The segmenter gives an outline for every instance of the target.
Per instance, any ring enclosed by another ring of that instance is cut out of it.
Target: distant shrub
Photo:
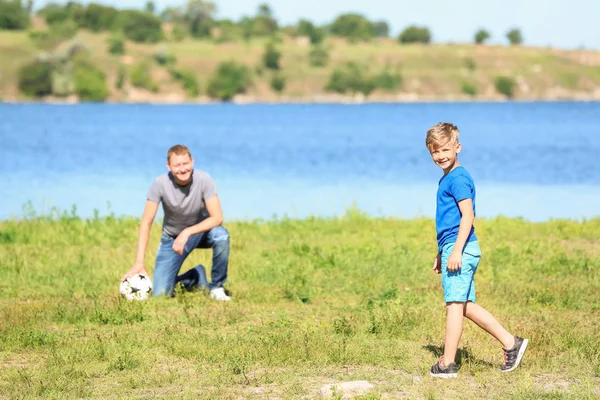
[[[339,16],[335,19],[329,28],[331,34],[343,37],[347,37],[350,41],[367,40],[373,38],[376,34],[375,26],[365,17],[362,15],[354,13],[347,13]]]
[[[430,30],[426,27],[419,27],[414,25],[406,28],[398,37],[398,41],[403,44],[412,43],[421,43],[425,44],[430,43],[431,39],[431,35]]]
[[[130,78],[131,84],[135,87],[142,88],[154,92],[158,92],[158,87],[157,83],[153,81],[151,75],[150,70],[151,72],[150,66],[146,63],[141,63],[133,67],[130,73]]]
[[[0,0],[0,29],[11,30],[21,30],[26,29],[29,25],[30,19],[28,11],[22,4],[21,0]]]
[[[200,93],[198,81],[194,72],[186,69],[170,69],[170,73],[173,79],[180,82],[182,86],[189,95],[193,97],[197,97]]]
[[[162,31],[161,22],[159,18],[149,13],[135,10],[126,10],[120,12],[115,23],[116,27],[123,31],[126,37],[131,40],[137,42],[149,42],[153,43],[162,40]]]
[[[87,61],[77,61],[76,63],[74,75],[75,79],[75,91],[81,100],[98,102],[99,101],[104,101],[108,96],[108,89],[104,72],[98,67]]]
[[[403,81],[402,76],[399,70],[391,71],[388,67],[386,69],[373,77],[373,83],[375,87],[381,89],[389,91],[395,90],[401,87]]]
[[[475,33],[474,40],[476,44],[482,44],[490,38],[491,36],[489,32],[483,29],[480,29]]]
[[[313,45],[309,54],[309,62],[311,66],[316,67],[324,67],[328,64],[329,58],[329,54],[328,50],[324,47],[320,45],[315,45],[314,47]]]
[[[269,43],[266,47],[265,52],[263,56],[263,64],[266,68],[279,71],[280,67],[279,63],[281,58],[281,52],[274,47],[276,46],[272,43]]]
[[[245,92],[250,82],[249,75],[247,67],[243,66],[232,61],[220,64],[218,68],[212,76],[207,87],[207,92],[210,97],[227,101],[232,99],[234,95]]]
[[[476,68],[476,64],[475,60],[471,57],[468,57],[464,59],[464,66],[470,71],[474,71]]]
[[[35,61],[22,67],[19,72],[19,88],[23,94],[34,97],[39,97],[51,94],[52,92],[52,77],[53,67],[50,63],[41,61]]]
[[[43,17],[48,25],[54,25],[52,24],[63,22],[71,18],[71,14],[68,8],[56,3],[48,3],[46,6],[38,10],[37,15]]]
[[[523,38],[520,30],[515,28],[513,28],[507,32],[506,36],[509,41],[510,45],[518,45],[522,44],[523,40]]]
[[[49,50],[54,48],[64,41],[73,38],[77,31],[77,26],[74,21],[68,19],[67,21],[56,23],[52,25],[47,29],[33,30],[29,31],[28,35],[31,41],[38,47],[42,49]]]
[[[273,91],[279,94],[284,90],[286,82],[286,79],[282,76],[278,74],[276,74],[271,78],[270,85]]]
[[[95,3],[89,3],[85,8],[83,13],[80,15],[78,23],[80,27],[86,28],[96,32],[112,29],[118,16],[120,13],[116,8]]]
[[[163,65],[172,65],[176,63],[176,58],[175,54],[169,52],[167,48],[168,47],[162,46],[157,49],[153,55],[153,58],[158,64]]]
[[[385,21],[379,21],[374,23],[374,27],[375,33],[377,37],[389,37],[389,30],[390,32],[389,24]]]
[[[348,92],[355,93],[360,92],[367,96],[375,89],[375,85],[372,79],[366,76],[358,65],[352,62],[349,62],[341,67],[337,68],[333,71],[329,81],[325,88],[325,90],[343,94]]]
[[[511,99],[514,95],[514,90],[516,83],[514,79],[510,77],[504,76],[498,76],[495,80],[495,87],[498,93],[502,94]]]
[[[116,33],[110,36],[107,40],[108,50],[110,54],[121,55],[125,53],[125,40],[122,34]]]
[[[177,41],[182,41],[186,37],[188,33],[186,28],[180,25],[175,25],[171,33],[171,36],[172,40]]]
[[[322,42],[324,38],[325,34],[324,30],[315,26],[312,22],[307,20],[301,19],[298,23],[296,31],[296,34],[300,36],[307,36],[310,40],[311,44],[317,44]]]
[[[467,94],[465,95],[473,96],[477,95],[477,88],[473,83],[464,81],[466,82],[463,82],[461,87],[462,93]]]
[[[124,86],[126,79],[126,68],[122,65],[120,65],[117,73],[117,77],[115,85],[117,89],[121,90]]]

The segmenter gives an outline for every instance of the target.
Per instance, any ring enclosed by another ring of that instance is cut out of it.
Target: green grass
[[[471,99],[471,95],[462,93],[462,84],[467,78],[481,88],[475,99],[502,99],[493,88],[495,77],[501,75],[520,77],[521,86],[514,96],[518,99],[540,99],[551,98],[551,93],[558,85],[565,90],[560,96],[592,94],[600,82],[600,68],[576,62],[579,52],[518,46],[482,46],[463,44],[402,45],[391,39],[352,44],[338,38],[327,38],[325,46],[330,52],[330,61],[326,67],[314,68],[309,65],[310,47],[298,44],[288,39],[277,46],[282,52],[282,72],[286,78],[286,86],[280,98],[269,86],[270,74],[254,75],[248,93],[251,99],[268,101],[289,100],[310,100],[316,95],[322,95],[333,69],[349,61],[357,62],[375,74],[385,69],[387,65],[400,68],[405,84],[394,93],[375,91],[370,99],[395,99],[400,95],[413,94],[425,99]],[[128,66],[145,61],[153,64],[152,75],[159,85],[159,96],[180,95],[182,99],[189,95],[171,78],[166,68],[153,62],[152,57],[157,49],[166,46],[168,52],[176,56],[177,67],[194,71],[199,78],[200,87],[205,89],[210,76],[221,62],[233,60],[248,66],[253,71],[262,64],[262,56],[268,39],[255,39],[249,42],[228,42],[219,44],[212,41],[187,38],[180,42],[166,42],[155,44],[126,43],[126,54],[122,56],[109,54],[106,41],[110,33],[97,34],[81,30],[73,40],[83,44],[89,49],[92,60],[106,73],[111,90],[109,101],[127,101],[127,96],[114,85],[121,64]],[[0,98],[20,100],[24,99],[17,89],[18,70],[42,50],[35,47],[26,32],[0,31],[0,52],[5,56],[0,59]],[[476,67],[469,70],[464,60],[471,60]],[[56,51],[63,51],[69,45],[66,41]],[[588,52],[598,60],[598,53]]]
[[[26,221],[0,221],[0,398],[317,398],[320,386],[352,380],[369,380],[377,390],[370,398],[473,399],[592,399],[600,395],[600,219],[577,222],[559,220],[539,223],[503,218],[475,222],[484,256],[477,275],[478,302],[491,311],[509,330],[532,340],[521,368],[508,376],[497,371],[503,359],[499,344],[471,323],[466,323],[458,357],[460,378],[446,383],[429,378],[429,368],[443,348],[445,313],[439,277],[431,271],[435,248],[434,222],[428,219],[403,220],[369,218],[353,210],[342,218],[227,223],[232,239],[229,286],[234,301],[227,304],[213,302],[203,293],[180,293],[173,299],[153,299],[140,303],[123,301],[118,294],[119,279],[135,258],[137,219],[107,217],[82,220],[72,215],[51,218],[30,216]],[[196,250],[185,263],[184,270],[200,263],[210,265],[210,251]],[[153,227],[147,258],[150,271],[158,244],[160,228]]]

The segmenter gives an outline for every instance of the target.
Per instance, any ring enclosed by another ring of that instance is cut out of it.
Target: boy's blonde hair
[[[426,136],[426,146],[430,151],[438,148],[451,141],[458,143],[460,133],[457,127],[453,124],[444,122],[440,122],[429,129]]]
[[[173,146],[168,150],[167,157],[167,162],[170,162],[170,159],[173,154],[179,155],[183,155],[188,154],[191,159],[192,157],[191,153],[187,146],[178,144]]]

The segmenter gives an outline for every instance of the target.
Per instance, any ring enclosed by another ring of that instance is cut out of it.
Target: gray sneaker
[[[447,379],[450,378],[457,378],[457,365],[453,362],[446,366],[447,367],[442,366],[443,356],[438,359],[438,360],[431,368],[431,376],[434,377]]]
[[[520,363],[527,348],[528,344],[528,339],[520,338],[522,337],[515,336],[515,345],[510,349],[503,349],[504,353],[504,363],[500,369],[503,372],[510,372],[517,368]]]

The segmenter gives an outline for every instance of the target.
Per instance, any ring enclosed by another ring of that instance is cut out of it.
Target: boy
[[[457,378],[457,367],[454,361],[463,328],[463,315],[496,338],[503,346],[505,363],[501,366],[501,372],[509,372],[517,368],[528,345],[528,340],[511,334],[504,329],[491,313],[475,303],[475,287],[474,276],[481,257],[481,253],[474,231],[473,222],[475,215],[475,185],[469,173],[459,164],[458,155],[461,150],[458,128],[451,123],[439,123],[427,131],[426,144],[434,162],[443,170],[444,174],[440,180],[437,195],[436,222],[438,253],[433,265],[433,270],[438,274],[442,274],[442,283],[447,310],[446,328],[444,354],[431,368],[432,377],[449,378]]]

